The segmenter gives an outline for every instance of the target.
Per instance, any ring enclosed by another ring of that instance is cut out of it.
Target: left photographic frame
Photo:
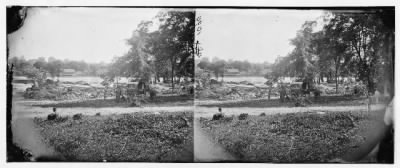
[[[94,7],[33,7],[7,6],[7,162],[37,161],[84,162],[193,162],[193,142],[194,68],[195,10],[183,8]]]

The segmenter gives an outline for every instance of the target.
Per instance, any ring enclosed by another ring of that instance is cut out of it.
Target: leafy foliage
[[[119,76],[134,77],[149,81],[151,76],[160,77],[164,77],[165,81],[169,76],[172,82],[172,87],[174,87],[175,77],[183,77],[194,78],[194,50],[193,46],[194,40],[194,29],[195,15],[193,11],[178,11],[168,10],[160,12],[156,17],[159,26],[157,30],[150,32],[149,29],[153,25],[153,21],[142,21],[133,33],[132,37],[127,40],[127,43],[130,47],[130,51],[123,56],[114,58],[113,65],[108,71],[107,75],[113,78]]]
[[[323,114],[308,113],[266,116],[249,116],[247,120],[241,120],[235,119],[229,122],[217,120],[218,121],[204,119],[200,120],[203,129],[210,133],[214,140],[224,146],[228,151],[237,156],[240,161],[261,162],[325,162],[344,153],[355,145],[362,143],[363,139],[354,131],[360,122],[366,119],[358,113],[336,112],[335,113]]]
[[[273,66],[273,72],[269,76],[281,77],[288,76],[293,76],[312,79],[317,77],[322,80],[324,76],[330,78],[334,77],[336,82],[336,92],[338,92],[338,80],[340,76],[348,77],[355,77],[366,84],[370,93],[374,92],[378,85],[382,86],[389,82],[393,89],[393,67],[394,47],[393,43],[394,21],[394,10],[383,10],[372,12],[360,13],[327,12],[324,17],[326,21],[322,30],[316,32],[312,31],[316,23],[315,21],[306,21],[298,32],[295,38],[291,40],[291,44],[295,47],[291,53],[284,57],[277,58]],[[378,79],[385,79],[379,83]],[[385,67],[381,66],[391,64]]]
[[[52,146],[68,160],[73,161],[147,161],[172,162],[170,161],[187,162],[193,161],[193,128],[188,127],[181,119],[183,117],[187,118],[191,123],[193,121],[192,112],[177,112],[175,113],[147,114],[143,113],[126,114],[107,116],[82,116],[82,120],[68,120],[61,122],[43,120],[42,118],[36,118],[35,123],[41,128],[41,132],[47,143]]]
[[[245,60],[246,61],[232,60],[226,60],[220,59],[216,57],[213,57],[211,61],[210,61],[208,57],[202,57],[198,63],[197,62],[197,67],[202,70],[207,70],[213,72],[216,78],[221,77],[223,78],[225,71],[225,69],[229,68],[233,68],[236,69],[241,72],[241,74],[255,75],[259,75],[260,76],[264,75],[264,70],[270,68],[270,64],[268,62],[260,63],[251,63]]]
[[[48,57],[47,60],[43,57],[41,57],[34,59],[27,60],[23,57],[12,57],[8,59],[8,64],[14,64],[14,71],[16,76],[20,75],[27,76],[31,78],[35,77],[38,72],[48,72],[52,78],[60,76],[63,69],[73,69],[82,73],[82,75],[87,75],[98,76],[102,74],[104,69],[107,65],[103,63],[87,63],[83,61],[60,60],[53,57]]]

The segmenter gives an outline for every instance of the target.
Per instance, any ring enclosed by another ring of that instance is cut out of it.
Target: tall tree
[[[288,55],[290,59],[289,73],[293,76],[299,76],[305,79],[305,78],[309,79],[313,79],[318,71],[316,64],[318,59],[317,55],[313,51],[311,47],[311,43],[313,39],[313,29],[317,23],[314,21],[308,21],[303,24],[301,29],[297,33],[296,37],[291,40],[291,44],[295,47],[293,51]]]
[[[334,70],[335,77],[336,93],[338,93],[338,88],[339,76],[341,73],[341,68],[344,64],[347,59],[345,58],[350,56],[348,52],[349,48],[346,43],[343,39],[343,27],[337,27],[335,23],[331,22],[324,26],[324,28],[320,32],[314,33],[314,38],[311,45],[315,48],[315,52],[319,57],[319,65],[323,65],[320,69],[330,70]]]
[[[194,44],[195,15],[194,11],[163,11],[158,14],[157,17],[160,24],[159,29],[151,34],[151,37],[149,43],[149,48],[148,52],[155,56],[156,63],[160,63],[162,61],[166,61],[170,62],[171,78],[172,82],[172,86],[174,89],[175,79],[174,79],[176,75],[189,77],[194,78],[194,52],[195,52],[193,44]]]
[[[350,49],[350,52],[352,56],[350,60],[357,68],[357,77],[366,83],[368,87],[369,92],[373,92],[375,90],[376,76],[377,66],[381,59],[382,55],[378,55],[378,51],[381,46],[382,42],[382,38],[384,34],[383,30],[385,29],[381,19],[376,14],[372,13],[353,13],[349,14],[339,13],[335,13],[333,18],[330,20],[330,24],[342,30],[341,36],[340,36]]]

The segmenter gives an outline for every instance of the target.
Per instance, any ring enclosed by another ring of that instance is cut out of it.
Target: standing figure
[[[107,91],[107,87],[105,87],[104,90],[104,100],[106,100]]]
[[[117,86],[116,91],[116,102],[119,102],[121,97],[122,91],[120,86]]]
[[[286,89],[284,85],[282,84],[281,83],[280,94],[280,101],[283,102],[285,101],[286,93]]]

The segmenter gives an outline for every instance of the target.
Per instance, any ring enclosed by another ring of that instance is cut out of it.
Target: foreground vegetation
[[[370,116],[366,116],[360,112],[349,113],[347,112],[336,112],[332,113],[307,113],[280,115],[273,115],[247,116],[243,115],[238,117],[234,116],[228,117],[219,120],[215,120],[200,118],[202,129],[209,133],[213,140],[223,146],[226,150],[235,155],[238,161],[255,162],[326,162],[334,158],[339,157],[344,154],[359,147],[365,140],[367,128],[375,122],[375,117]]]
[[[193,159],[193,129],[191,125],[193,118],[192,112],[177,112],[171,113],[150,114],[142,113],[102,116],[98,115],[94,116],[83,116],[79,119],[74,117],[59,117],[54,120],[48,120],[41,118],[35,118],[35,123],[40,129],[45,141],[49,146],[54,147],[55,151],[61,154],[67,161],[131,161],[152,162],[156,161],[163,162],[191,162]]]

